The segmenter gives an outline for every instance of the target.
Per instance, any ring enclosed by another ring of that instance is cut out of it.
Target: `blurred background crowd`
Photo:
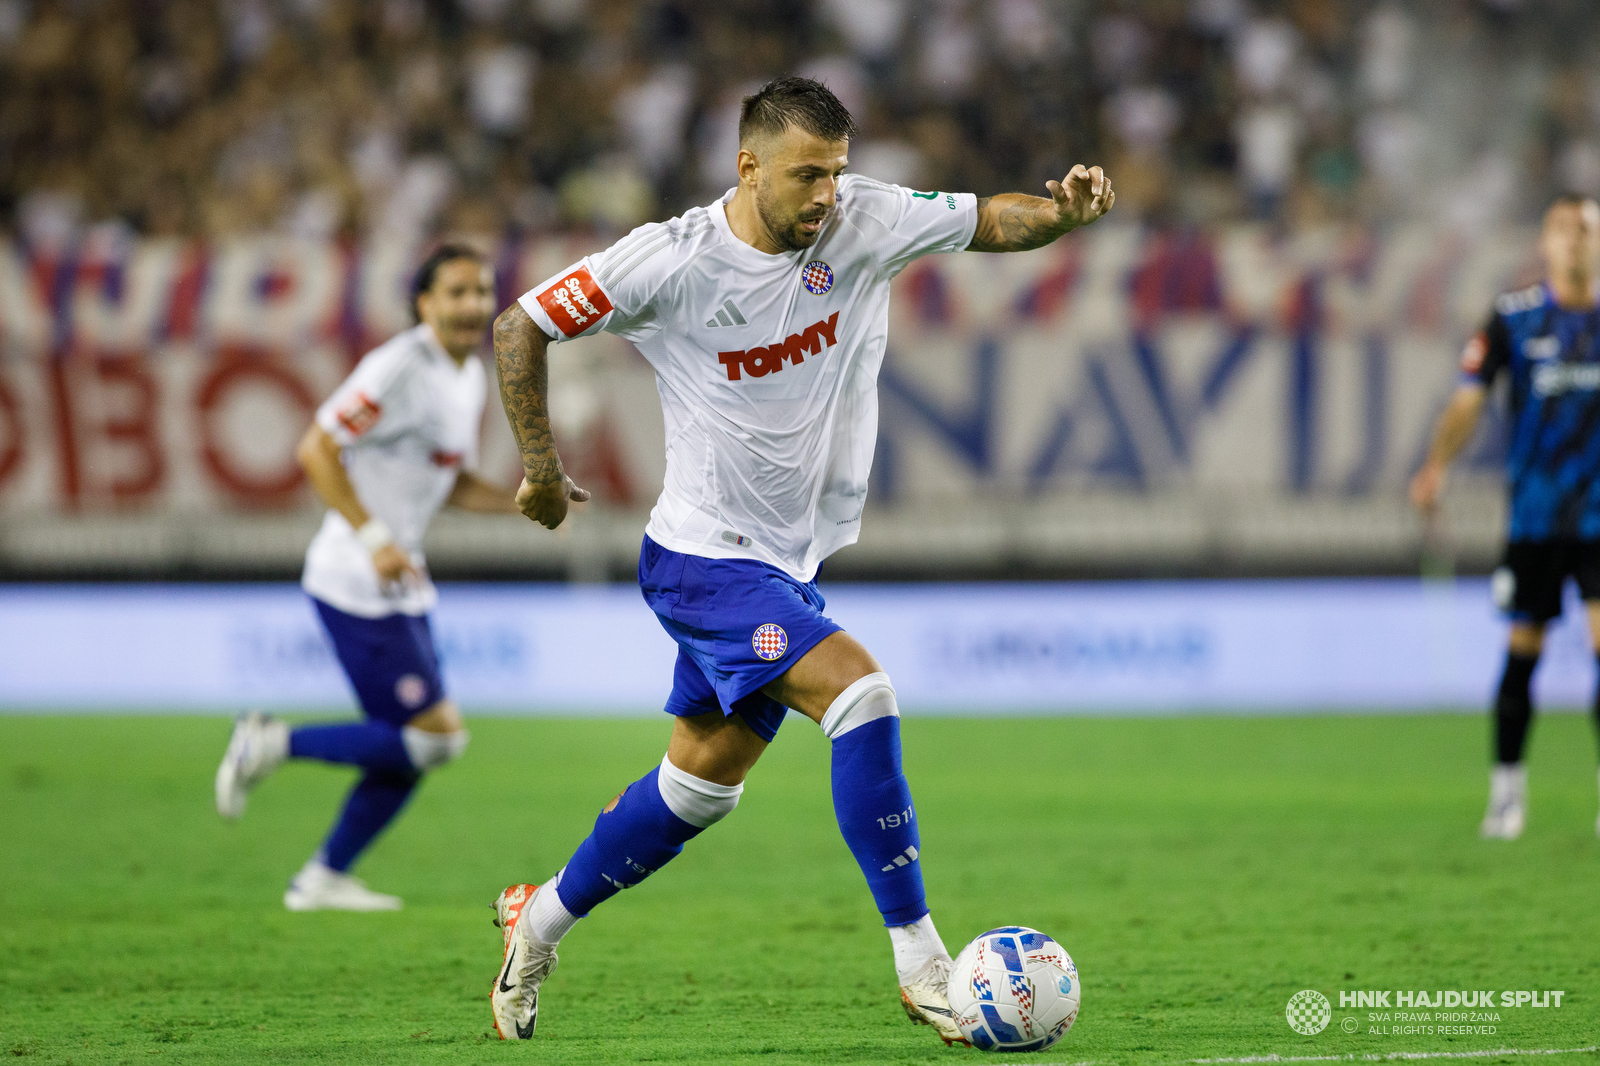
[[[795,70],[824,79],[856,114],[863,130],[851,152],[854,169],[908,185],[977,191],[1036,190],[1075,161],[1101,161],[1117,178],[1120,210],[1160,221],[1378,219],[1438,212],[1465,226],[1527,220],[1556,191],[1600,192],[1600,7],[1591,0],[992,0],[15,0],[0,0],[0,223],[35,248],[67,240],[79,226],[106,221],[145,235],[212,236],[273,230],[318,238],[375,231],[421,240],[446,228],[497,235],[582,227],[608,233],[706,201],[731,184],[738,99],[769,76]]]

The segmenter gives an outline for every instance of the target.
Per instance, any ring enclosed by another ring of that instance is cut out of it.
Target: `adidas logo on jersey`
[[[817,355],[836,344],[835,332],[839,313],[835,311],[828,319],[813,324],[798,334],[792,334],[783,341],[743,351],[718,352],[718,360],[726,368],[729,381],[739,381],[745,373],[753,377],[762,377],[782,370],[785,360],[796,366],[803,362],[805,355]]]
[[[716,312],[715,316],[706,322],[706,326],[713,328],[735,325],[747,325],[746,320],[731,300],[724,302],[723,307]]]

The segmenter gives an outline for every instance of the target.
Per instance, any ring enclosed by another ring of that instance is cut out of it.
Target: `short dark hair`
[[[413,278],[410,297],[410,308],[414,321],[421,322],[417,299],[432,288],[440,268],[447,263],[458,260],[470,260],[483,265],[489,265],[489,261],[483,253],[468,245],[460,243],[444,243],[435,248],[418,268]]]
[[[855,124],[847,109],[825,85],[809,78],[787,77],[768,82],[756,93],[743,99],[738,132],[741,145],[753,136],[781,133],[791,125],[825,140],[832,141],[848,140],[857,133]]]

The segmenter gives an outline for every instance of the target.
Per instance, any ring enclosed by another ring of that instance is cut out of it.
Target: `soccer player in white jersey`
[[[249,791],[289,757],[358,766],[363,771],[325,842],[290,883],[283,902],[291,910],[393,910],[402,906],[398,897],[374,892],[348,872],[354,861],[399,812],[425,773],[459,756],[469,741],[459,711],[444,691],[427,615],[438,599],[420,548],[426,526],[443,503],[479,512],[517,513],[513,493],[473,474],[487,386],[477,355],[495,306],[493,272],[476,250],[445,244],[421,264],[412,287],[416,325],[366,355],[318,411],[296,454],[329,510],[307,553],[302,580],[358,699],[366,720],[294,727],[253,712],[238,721],[214,782],[219,813],[233,819],[242,814]]]
[[[853,122],[836,97],[815,81],[789,77],[769,84],[742,103],[737,187],[710,205],[646,227],[538,285],[497,318],[494,337],[501,391],[526,470],[517,498],[524,514],[554,529],[582,493],[565,474],[552,440],[546,409],[546,346],[604,330],[631,340],[655,369],[666,422],[665,486],[648,524],[638,567],[642,592],[680,649],[668,711],[677,717],[664,759],[607,806],[566,865],[542,885],[511,885],[496,902],[505,948],[491,996],[495,1026],[504,1039],[527,1039],[536,1024],[539,987],[556,963],[556,943],[593,907],[667,863],[693,837],[734,810],[747,775],[791,707],[817,722],[832,743],[832,787],[837,820],[888,928],[904,1006],[913,1021],[932,1025],[947,1043],[963,1041],[945,998],[950,958],[929,916],[921,873],[917,814],[901,765],[898,712],[891,680],[869,651],[828,618],[814,578],[824,557],[857,539],[877,427],[876,380],[886,346],[889,281],[919,255],[968,249],[996,252],[1037,248],[1105,214],[1115,197],[1100,168],[1076,167],[1044,197],[917,192],[844,173]]]

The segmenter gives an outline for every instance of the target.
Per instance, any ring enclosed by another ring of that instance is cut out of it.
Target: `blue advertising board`
[[[840,585],[826,589],[828,612],[870,648],[895,680],[902,706],[910,713],[1178,713],[1212,711],[1260,713],[1484,707],[1502,662],[1505,624],[1493,610],[1485,580],[1430,583],[1400,579],[931,585]],[[250,706],[288,710],[349,706],[351,696],[305,597],[294,585],[13,585],[0,588],[0,709],[231,711]],[[449,691],[472,713],[637,714],[659,710],[668,693],[676,649],[632,587],[447,583],[434,619]],[[1535,683],[1546,705],[1584,706],[1591,698],[1595,660],[1576,604],[1554,629]]]

